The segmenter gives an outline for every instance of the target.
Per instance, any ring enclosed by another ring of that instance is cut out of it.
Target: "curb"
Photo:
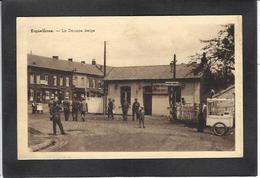
[[[54,144],[55,142],[55,140],[51,139],[49,139],[47,140],[42,143],[32,146],[31,147],[30,149],[34,152],[41,150],[48,147],[49,146]]]

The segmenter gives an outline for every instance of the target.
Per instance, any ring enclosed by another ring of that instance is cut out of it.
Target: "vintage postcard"
[[[126,159],[133,158],[138,159],[161,158],[226,158],[243,157],[243,99],[242,16],[89,16],[83,17],[17,17],[17,130],[18,160],[43,159]]]

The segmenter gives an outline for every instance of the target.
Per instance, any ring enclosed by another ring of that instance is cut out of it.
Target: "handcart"
[[[206,125],[212,127],[212,130],[215,135],[222,136],[228,133],[229,129],[233,127],[234,121],[234,101],[233,99],[215,98],[208,98],[207,101],[207,112]]]

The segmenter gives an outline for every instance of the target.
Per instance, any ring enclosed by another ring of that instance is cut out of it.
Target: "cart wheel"
[[[213,131],[215,135],[222,136],[228,131],[228,129],[224,123],[218,122],[214,124],[213,127]]]

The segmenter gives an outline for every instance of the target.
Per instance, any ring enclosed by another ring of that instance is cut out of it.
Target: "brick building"
[[[92,97],[100,97],[103,95],[102,84],[104,75],[101,66],[96,64],[95,60],[92,61],[92,64],[86,64],[84,61],[80,62],[74,62],[73,59],[63,60],[56,56],[51,57],[53,58],[46,57],[30,54],[28,54],[28,100],[31,101],[41,102],[45,103],[49,101],[50,97],[53,95],[57,96],[61,101],[67,95],[71,100],[73,96],[81,97],[79,96],[86,95]]]

